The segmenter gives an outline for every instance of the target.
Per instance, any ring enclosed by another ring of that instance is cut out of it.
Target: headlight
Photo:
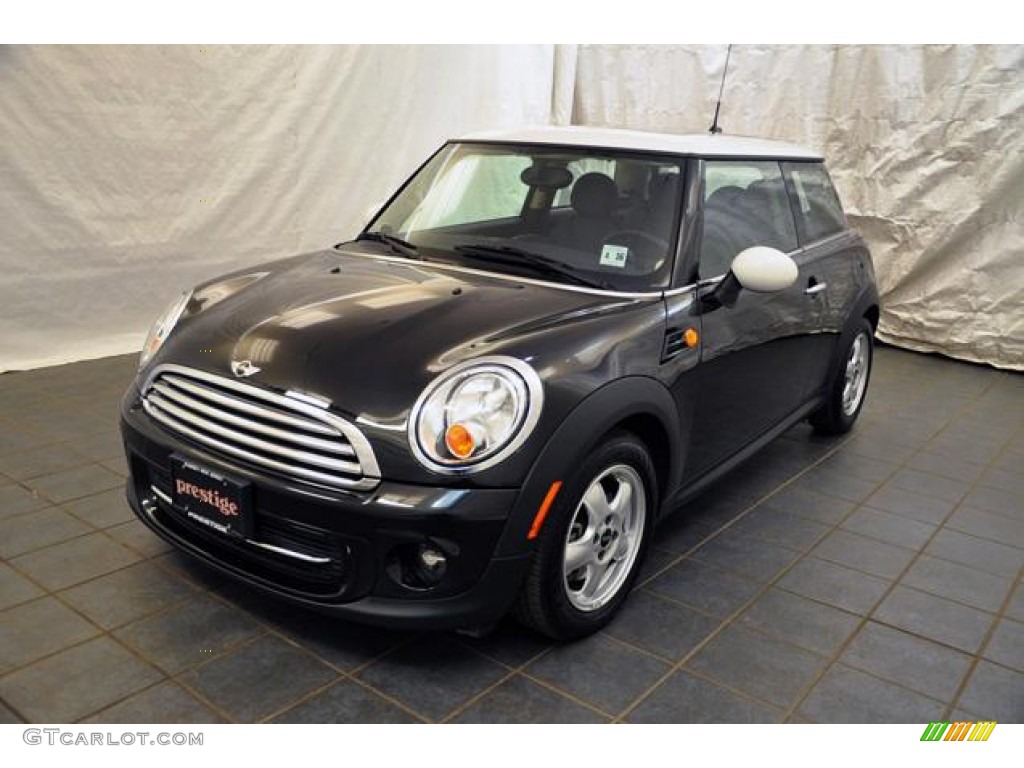
[[[140,370],[149,362],[170,334],[184,311],[192,295],[192,291],[187,291],[171,304],[160,316],[149,331],[141,353],[139,366]]]
[[[409,440],[414,454],[423,465],[437,472],[460,473],[478,471],[497,464],[517,449],[527,438],[539,419],[543,397],[541,381],[532,367],[517,359],[509,357],[486,357],[455,366],[430,384],[418,398],[409,421]]]

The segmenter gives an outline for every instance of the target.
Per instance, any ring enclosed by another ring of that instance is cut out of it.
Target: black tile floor
[[[661,526],[640,584],[622,615],[600,636],[560,648],[507,622],[485,638],[389,632],[340,623],[263,598],[173,553],[133,518],[121,495],[125,471],[115,419],[117,401],[134,371],[134,355],[0,376],[0,721],[177,722],[481,722],[780,722],[923,722],[953,718],[1022,722],[1024,714],[1024,376],[882,347],[863,419],[845,439],[821,439],[800,425]]]

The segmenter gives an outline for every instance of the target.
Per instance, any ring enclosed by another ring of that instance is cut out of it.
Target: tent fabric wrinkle
[[[382,200],[444,140],[480,130],[574,124],[702,134],[710,125],[726,55],[726,45],[463,45],[452,46],[0,46],[0,372],[139,350],[150,323],[181,291],[204,279],[269,260],[329,246],[360,231],[369,205]],[[735,46],[732,52],[719,121],[726,133],[786,140],[822,151],[850,218],[872,249],[882,302],[879,338],[904,347],[1024,371],[1024,46]]]

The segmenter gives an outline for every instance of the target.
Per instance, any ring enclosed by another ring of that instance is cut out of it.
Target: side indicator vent
[[[699,335],[696,329],[690,327],[685,328],[669,328],[666,332],[662,356],[662,362],[666,362],[686,350],[696,348],[699,342]]]
[[[683,336],[683,329],[675,328],[669,328],[666,332],[662,358],[662,363],[674,357],[686,348]]]

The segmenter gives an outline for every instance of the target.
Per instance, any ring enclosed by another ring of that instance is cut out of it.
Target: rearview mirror
[[[521,173],[520,178],[523,184],[532,187],[539,187],[553,190],[567,187],[573,183],[573,175],[569,170],[563,167],[542,164],[538,165],[534,164],[527,168]]]
[[[735,304],[741,289],[764,293],[781,291],[793,284],[798,276],[798,267],[791,257],[776,249],[763,246],[756,246],[744,250],[734,258],[729,271],[712,292],[702,297],[702,303],[706,312],[723,306],[731,307]]]

